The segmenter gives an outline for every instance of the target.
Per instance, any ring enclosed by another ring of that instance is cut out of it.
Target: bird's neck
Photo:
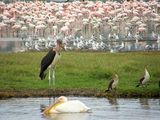
[[[146,69],[145,71],[145,75],[148,76],[149,76],[149,73]]]
[[[52,49],[55,50],[59,55],[61,51],[61,47],[57,45],[55,48],[56,49]]]

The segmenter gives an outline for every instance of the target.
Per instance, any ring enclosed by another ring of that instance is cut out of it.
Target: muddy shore
[[[0,90],[0,99],[5,99],[15,97],[43,97],[60,96],[62,95],[67,96],[79,96],[96,97],[109,97],[126,98],[137,98],[141,97],[154,98],[158,98],[160,97],[160,93],[158,90],[157,93],[153,93],[149,92],[145,93],[130,93],[125,92],[121,93],[117,91],[115,92],[109,92],[107,93],[101,90],[91,89],[82,89],[84,90],[78,89],[66,89],[68,90],[62,89],[55,89],[57,90],[51,89],[44,89],[46,90],[41,89],[35,90],[23,90],[19,91],[15,90]]]

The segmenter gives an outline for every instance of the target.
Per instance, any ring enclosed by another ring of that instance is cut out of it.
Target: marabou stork
[[[46,72],[47,68],[49,68],[49,86],[51,85],[51,81],[52,81],[54,86],[55,82],[55,67],[60,57],[60,53],[62,48],[64,49],[64,45],[61,39],[57,39],[56,46],[56,47],[50,50],[49,51],[42,59],[41,61],[41,65],[39,77],[41,78],[41,80],[45,79],[47,73]]]

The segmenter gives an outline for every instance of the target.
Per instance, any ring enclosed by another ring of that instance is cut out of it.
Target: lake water
[[[4,40],[0,40],[0,52],[19,52],[23,50],[24,51],[25,50],[24,43],[24,42],[19,40],[15,41],[11,41],[7,40],[6,41]]]
[[[158,99],[147,99],[143,98],[139,99],[109,99],[105,98],[85,97],[68,97],[69,100],[79,100],[86,104],[86,105],[92,109],[92,113],[85,113],[55,114],[48,116],[44,116],[41,112],[41,106],[43,105],[48,106],[51,101],[49,98],[13,98],[5,100],[0,100],[0,120],[145,120],[159,120],[160,118],[160,100]]]

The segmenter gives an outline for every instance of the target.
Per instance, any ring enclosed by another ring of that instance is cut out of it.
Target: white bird
[[[115,74],[113,78],[111,80],[108,86],[108,89],[104,92],[108,92],[113,90],[114,88],[115,90],[117,86],[119,81],[119,78],[117,74]]]
[[[44,114],[59,113],[79,113],[90,112],[91,109],[85,105],[85,104],[78,100],[72,100],[68,101],[67,97],[63,96],[59,97],[57,100],[57,102],[54,102],[56,103],[46,108],[43,112]]]
[[[116,49],[112,48],[110,49],[110,53],[116,53],[118,51]]]
[[[150,75],[147,69],[148,68],[145,68],[145,72],[143,77],[139,80],[139,84],[135,87],[139,87],[140,85],[143,86],[150,80]]]

